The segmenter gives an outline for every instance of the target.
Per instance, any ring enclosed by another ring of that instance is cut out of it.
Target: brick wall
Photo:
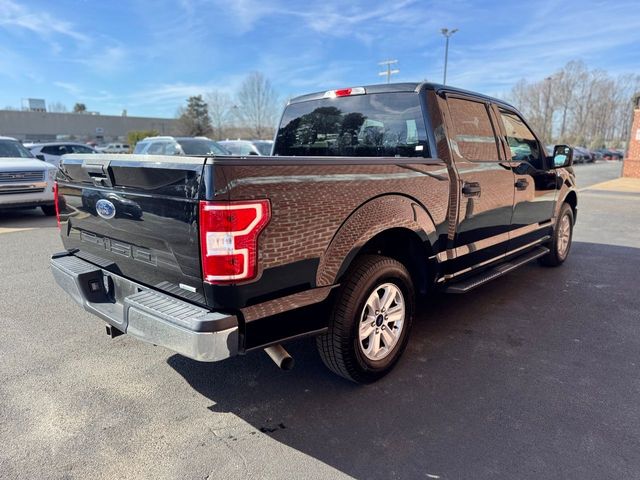
[[[629,143],[627,151],[627,155],[624,161],[623,172],[623,176],[630,177],[640,178],[640,94],[637,94],[634,100],[634,114]]]

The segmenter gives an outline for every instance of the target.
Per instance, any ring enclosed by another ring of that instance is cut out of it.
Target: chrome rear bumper
[[[66,253],[54,255],[51,259],[51,268],[54,277],[59,286],[87,311],[101,318],[118,330],[146,342],[165,347],[184,356],[200,361],[211,362],[222,360],[237,355],[239,346],[238,323],[236,316],[209,311],[203,308],[167,295],[100,268],[80,258]]]

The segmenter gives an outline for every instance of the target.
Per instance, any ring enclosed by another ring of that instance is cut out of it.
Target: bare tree
[[[49,112],[60,113],[64,113],[68,112],[67,108],[63,103],[59,102],[53,102],[48,104],[48,110]]]
[[[231,112],[233,108],[233,103],[229,95],[223,92],[215,90],[206,95],[206,100],[213,133],[213,137],[216,141],[225,138],[225,134],[233,125],[233,121]]]
[[[547,79],[532,83],[522,80],[515,84],[511,91],[510,99],[524,113],[532,127],[548,141],[555,140],[559,143],[569,143],[577,145],[588,145],[593,148],[600,148],[604,146],[619,147],[627,141],[631,114],[630,102],[634,93],[640,89],[640,75],[631,74],[614,77],[601,70],[590,70],[583,62],[573,61]]]
[[[237,105],[234,111],[242,126],[250,128],[253,134],[258,138],[263,138],[272,135],[274,130],[278,105],[278,96],[270,81],[260,72],[254,72],[249,74],[240,87],[236,95]]]

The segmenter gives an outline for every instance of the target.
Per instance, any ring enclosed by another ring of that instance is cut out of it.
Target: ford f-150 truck
[[[437,288],[453,294],[464,293],[533,260],[553,267],[566,261],[578,208],[571,148],[560,144],[549,158],[541,142],[517,110],[503,101],[459,89],[426,83],[405,83],[349,88],[305,95],[291,100],[284,111],[271,157],[235,156],[69,155],[60,164],[57,180],[57,204],[64,251],[52,257],[54,279],[78,304],[107,322],[107,332],[113,336],[125,333],[200,361],[216,361],[262,348],[283,368],[292,364],[281,342],[302,336],[315,334],[322,361],[335,373],[364,384],[378,379],[394,366],[406,346],[416,312],[416,298]]]

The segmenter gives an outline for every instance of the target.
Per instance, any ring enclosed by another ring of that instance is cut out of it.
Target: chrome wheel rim
[[[406,310],[404,298],[400,288],[391,283],[385,283],[376,287],[368,297],[361,314],[358,330],[358,345],[363,355],[369,360],[378,361],[384,359],[393,351],[401,336],[404,325]]]
[[[565,258],[564,257],[568,251],[571,237],[571,221],[569,215],[564,215],[560,222],[557,240],[557,247],[558,253],[561,258]]]

